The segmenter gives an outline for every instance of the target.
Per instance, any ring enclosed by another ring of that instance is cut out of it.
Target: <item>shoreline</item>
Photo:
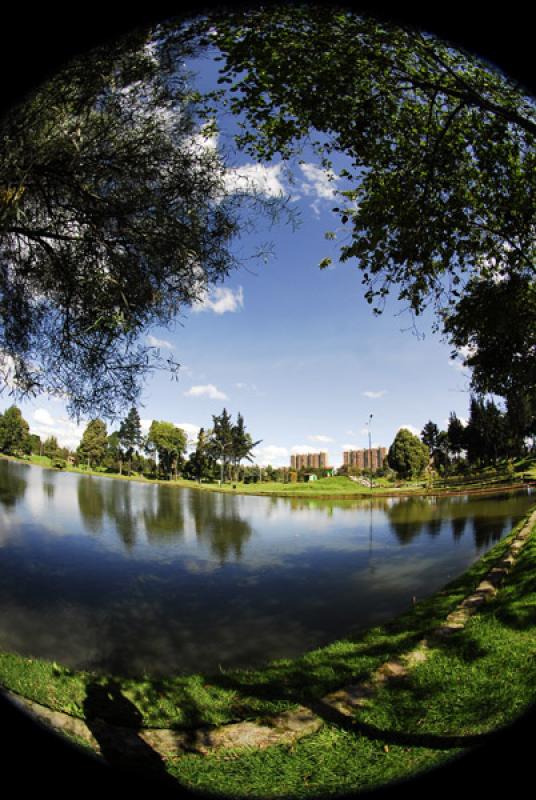
[[[498,484],[472,488],[451,489],[439,488],[395,489],[391,488],[362,491],[333,493],[310,490],[311,491],[288,491],[258,490],[244,491],[232,488],[232,482],[225,484],[224,488],[215,485],[199,484],[193,481],[183,480],[172,481],[159,478],[150,479],[140,475],[130,476],[76,468],[56,469],[49,465],[34,462],[15,456],[0,453],[0,459],[52,470],[56,472],[136,482],[151,485],[157,485],[244,496],[263,496],[289,498],[329,500],[344,500],[374,498],[381,497],[385,498],[439,496],[457,496],[469,494],[486,494],[507,491],[513,491],[536,486],[536,479],[514,484]]]
[[[458,578],[388,622],[291,659],[269,662],[257,669],[222,670],[219,674],[175,675],[163,680],[144,675],[134,678],[72,670],[54,662],[0,652],[0,693],[23,711],[65,736],[68,741],[105,758],[110,739],[131,763],[138,753],[155,752],[179,786],[204,778],[207,787],[227,788],[222,770],[227,760],[262,769],[263,751],[271,752],[278,768],[303,757],[305,771],[310,768],[310,748],[319,748],[329,761],[326,786],[339,773],[338,748],[349,748],[348,757],[371,768],[377,765],[380,782],[387,783],[384,754],[400,758],[397,776],[406,778],[444,762],[453,747],[466,751],[522,713],[534,699],[534,684],[523,680],[529,631],[525,626],[536,596],[525,578],[536,574],[536,511],[534,506],[508,534]],[[106,721],[96,721],[87,697],[109,690]],[[365,723],[362,734],[349,744],[339,723],[360,719]],[[474,639],[483,662],[478,672],[467,659],[467,643]],[[475,719],[460,701],[461,691],[470,709],[487,702],[488,713]],[[357,789],[370,788],[358,773],[352,778]],[[423,686],[428,689],[430,710],[422,705]],[[130,720],[125,719],[125,706],[134,711]],[[399,735],[409,741],[397,748]],[[292,748],[275,751],[273,744]]]
[[[462,488],[458,489],[440,488],[397,489],[389,488],[369,491],[341,492],[290,491],[257,490],[247,491],[232,488],[232,482],[223,487],[212,485],[205,485],[185,480],[172,481],[157,478],[149,479],[139,475],[129,476],[75,468],[56,469],[50,465],[38,463],[15,456],[0,453],[0,459],[51,470],[55,472],[105,478],[123,481],[132,481],[149,485],[161,485],[171,487],[243,496],[256,496],[321,500],[349,500],[374,498],[421,497],[433,497],[489,494],[514,491],[536,487],[536,479],[526,480],[516,484],[492,484],[474,488]]]

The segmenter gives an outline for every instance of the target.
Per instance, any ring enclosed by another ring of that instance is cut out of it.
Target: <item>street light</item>
[[[371,442],[371,421],[373,417],[373,414],[369,414],[369,419],[367,423],[368,428],[369,450],[369,459],[370,481],[370,486],[371,492],[373,487],[372,474]]]

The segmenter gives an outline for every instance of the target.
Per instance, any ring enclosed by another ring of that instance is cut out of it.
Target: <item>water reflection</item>
[[[12,510],[24,496],[28,484],[23,473],[24,466],[19,470],[13,470],[7,460],[0,460],[0,502],[6,510]]]
[[[222,565],[232,554],[238,561],[242,557],[244,544],[250,539],[252,532],[251,524],[241,516],[235,497],[230,495],[198,492],[190,491],[188,496],[190,512],[194,522],[196,536],[200,542],[208,544],[211,551],[219,560]]]
[[[133,509],[132,491],[131,484],[127,482],[114,481],[110,481],[110,485],[106,486],[105,507],[106,513],[111,521],[115,524],[115,528],[124,546],[127,550],[131,550],[135,545],[137,537],[137,531],[138,527],[137,516]]]
[[[156,674],[261,663],[267,658],[290,657],[366,626],[378,624],[409,607],[413,596],[422,599],[465,570],[482,552],[512,528],[534,501],[527,492],[480,497],[371,498],[329,501],[315,499],[238,496],[49,471],[4,461],[0,465],[0,544],[0,648],[62,662],[74,668],[137,674],[145,672]]]
[[[100,533],[102,529],[105,505],[103,494],[103,487],[101,482],[91,476],[79,476],[77,484],[77,488],[78,504],[81,516],[88,530],[95,534]]]
[[[48,470],[43,473],[42,485],[44,494],[50,499],[53,499],[55,494],[56,486],[55,480],[56,474]]]

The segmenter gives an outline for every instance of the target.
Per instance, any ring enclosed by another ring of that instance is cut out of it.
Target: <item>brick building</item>
[[[354,467],[360,470],[374,472],[383,467],[384,461],[387,455],[387,448],[383,447],[379,447],[370,449],[351,450],[343,452],[343,465],[349,467]]]
[[[302,454],[295,454],[291,455],[291,468],[297,471],[303,468],[306,469],[329,469],[328,462],[328,453],[323,451],[322,452]]]

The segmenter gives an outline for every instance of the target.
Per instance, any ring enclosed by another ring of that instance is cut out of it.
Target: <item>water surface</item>
[[[529,490],[497,495],[321,501],[312,499],[238,496],[64,473],[1,460],[0,465],[0,649],[52,660],[77,668],[133,675],[217,670],[221,666],[258,665],[269,659],[292,656],[391,618],[457,576],[511,529],[536,500]]]

